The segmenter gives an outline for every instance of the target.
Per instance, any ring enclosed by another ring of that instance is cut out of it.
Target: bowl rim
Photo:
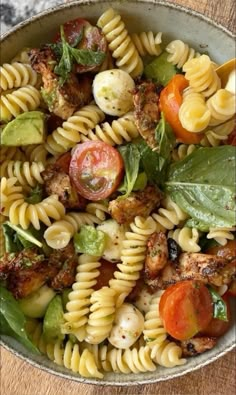
[[[207,360],[185,369],[184,371],[176,372],[167,376],[164,374],[156,378],[136,380],[116,381],[97,380],[96,378],[85,378],[81,376],[71,376],[69,370],[67,375],[66,373],[57,371],[32,359],[11,345],[1,337],[0,340],[0,345],[13,354],[36,368],[64,379],[71,380],[78,383],[102,386],[131,386],[148,384],[152,384],[173,379],[197,370],[215,361],[230,351],[234,349],[236,345],[234,340],[221,351]],[[7,41],[10,37],[23,28],[30,25],[35,22],[40,20],[44,17],[52,15],[64,9],[74,8],[76,6],[97,4],[98,0],[76,0],[52,7],[50,7],[43,11],[21,22],[0,36],[0,43]],[[201,13],[188,7],[162,0],[151,0],[147,1],[143,0],[125,0],[134,3],[138,3],[159,5],[167,8],[174,9],[187,14],[193,16],[222,31],[231,38],[235,38],[236,36],[232,31]],[[107,0],[99,0],[100,4],[107,2]],[[124,0],[116,0],[116,2],[122,4]]]

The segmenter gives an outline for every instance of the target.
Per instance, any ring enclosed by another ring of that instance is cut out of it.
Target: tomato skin
[[[69,174],[69,169],[71,158],[71,154],[72,153],[68,152],[62,155],[57,159],[56,163],[62,170],[63,171],[67,174]]]
[[[94,290],[98,290],[105,286],[108,286],[109,284],[110,279],[114,278],[113,277],[114,272],[117,270],[117,265],[113,263],[109,262],[104,259],[100,259],[101,265],[99,269],[100,273],[96,280],[98,281],[94,287],[93,286]]]
[[[213,305],[211,296],[209,291],[205,285],[199,281],[189,280],[185,280],[177,283],[171,286],[165,291],[160,300],[159,309],[160,315],[163,320],[166,331],[174,338],[178,340],[185,340],[189,339],[208,326],[213,316]]]
[[[123,160],[119,152],[111,146],[101,141],[89,141],[84,143],[78,144],[77,148],[74,150],[70,164],[69,174],[79,194],[87,199],[94,201],[104,199],[111,195],[118,187],[123,177],[124,165]]]
[[[228,321],[224,321],[216,318],[212,318],[212,319],[207,327],[202,331],[201,330],[201,335],[213,337],[219,337],[223,335],[227,332],[229,328],[231,323],[230,321],[231,317],[230,306],[229,300],[227,296],[223,295],[222,297],[225,302],[227,306],[227,315]]]
[[[160,95],[160,107],[161,111],[163,111],[166,121],[170,124],[177,139],[181,142],[189,144],[198,144],[201,140],[203,136],[201,133],[193,133],[188,131],[182,126],[178,115],[180,107],[182,103],[182,91],[188,86],[188,82],[184,76],[180,74],[176,74],[161,92]]]

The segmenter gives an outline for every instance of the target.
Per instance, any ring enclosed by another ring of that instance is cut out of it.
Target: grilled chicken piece
[[[149,238],[147,244],[147,253],[145,263],[145,276],[150,279],[154,279],[157,275],[160,270],[164,268],[165,267],[168,261],[168,252],[167,239],[164,233],[162,232],[154,232]]]
[[[55,277],[50,281],[49,285],[57,291],[61,291],[65,288],[71,287],[75,280],[76,270],[78,263],[77,255],[76,255],[74,247],[72,241],[63,249],[53,251],[49,258],[49,264],[53,266],[61,266],[61,268]]]
[[[37,249],[31,248],[33,249],[26,249],[18,253],[11,254],[7,253],[1,258],[0,263],[0,279],[4,278],[7,282],[7,287],[12,293],[16,299],[23,298],[35,291],[39,288],[51,278],[54,278],[58,271],[58,266],[50,265],[43,255],[39,255]]]
[[[44,172],[41,173],[42,177],[44,181],[44,187],[47,195],[57,194],[61,203],[67,208],[74,209],[84,209],[87,203],[86,199],[78,194],[75,188],[72,184],[69,176],[62,168],[59,164],[55,163],[55,164],[47,166]]]
[[[151,278],[145,277],[145,282],[152,291],[153,292],[160,289],[164,289],[173,284],[181,280],[180,276],[179,276],[173,263],[169,263],[157,274],[156,278]]]
[[[182,355],[183,357],[194,356],[198,354],[200,354],[211,349],[215,346],[217,342],[216,338],[208,337],[194,337],[194,338],[187,340],[179,342],[179,344],[182,349],[183,354]]]
[[[134,105],[134,111],[135,123],[140,134],[152,149],[157,146],[157,142],[155,138],[155,129],[160,118],[159,108],[158,107],[160,87],[152,82],[145,81],[141,83],[135,87],[133,99]]]
[[[62,86],[60,83],[60,76],[54,73],[54,68],[57,64],[57,60],[53,50],[48,46],[46,46],[41,49],[32,49],[30,52],[30,59],[32,68],[42,76],[43,85],[42,94],[45,101],[48,106],[50,112],[51,112],[63,119],[67,119],[78,109],[91,101],[92,93],[92,84],[91,79],[88,75],[82,76],[79,81],[74,73],[69,74],[66,82]]]
[[[162,194],[160,190],[152,186],[148,186],[142,191],[136,192],[131,194],[128,198],[120,199],[119,198],[114,200],[109,203],[108,209],[112,217],[120,224],[128,224],[132,222],[136,216],[140,216],[147,217],[154,208],[159,207],[162,198]]]

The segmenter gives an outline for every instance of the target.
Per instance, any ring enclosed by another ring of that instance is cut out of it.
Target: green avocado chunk
[[[45,113],[38,111],[30,111],[19,115],[13,120],[6,125],[1,134],[1,144],[7,146],[24,146],[34,144],[40,144],[44,142],[45,136]]]
[[[169,62],[167,61],[167,57],[170,55],[166,52],[163,52],[163,53],[146,66],[144,70],[144,74],[147,79],[151,79],[152,80],[156,83],[160,83],[164,86],[166,86],[173,76],[178,73],[178,69],[173,65]]]
[[[54,343],[58,340],[63,340],[65,335],[61,333],[61,326],[64,322],[63,315],[64,315],[63,308],[62,299],[60,295],[56,295],[51,301],[48,306],[44,319],[43,324],[43,333],[46,341],[52,342]]]

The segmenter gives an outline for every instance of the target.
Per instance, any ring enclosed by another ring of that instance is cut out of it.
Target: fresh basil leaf
[[[157,185],[161,184],[165,177],[165,172],[166,168],[162,166],[161,161],[160,155],[155,151],[152,150],[147,144],[144,140],[137,142],[136,144],[139,150],[141,157],[141,166],[145,172],[147,176],[148,181],[152,183],[153,184]],[[160,171],[160,168],[162,168],[162,171]]]
[[[138,174],[137,178],[133,187],[133,190],[136,191],[144,190],[147,185],[147,176],[145,172],[142,172]]]
[[[138,176],[140,159],[140,154],[139,150],[137,146],[131,143],[123,146],[120,146],[118,149],[123,159],[125,168],[125,175],[124,182],[121,189],[118,189],[121,191],[126,193],[118,198],[120,199],[125,198],[129,196],[132,191]]]
[[[31,351],[35,353],[40,354],[36,347],[34,346],[28,338],[27,334],[25,330],[25,325],[26,321],[24,315],[20,309],[17,302],[14,298],[12,294],[6,289],[0,285],[0,317],[1,327],[0,325],[1,334],[7,335],[15,338],[19,341]]]
[[[213,288],[209,286],[208,288],[212,298],[213,302],[213,317],[219,319],[219,320],[228,321],[227,312],[227,306],[223,299],[221,297]]]
[[[206,148],[200,148],[189,155],[185,159],[170,166],[165,186],[165,190],[178,205],[202,226],[205,225],[205,229],[209,230],[210,227],[231,227],[235,225],[235,163],[235,147],[226,145],[225,146]]]
[[[73,48],[78,46],[82,40],[84,35],[84,27],[82,27],[78,35],[75,39],[73,44],[71,44],[71,48],[72,46]]]
[[[3,223],[2,226],[4,236],[5,246],[5,251],[9,253],[13,253],[21,251],[23,248],[23,247],[14,230],[10,227],[9,227],[7,223]]]
[[[100,51],[95,51],[84,49],[82,49],[70,48],[70,52],[73,57],[78,64],[91,66],[96,65],[100,65],[104,60],[106,56],[106,54],[104,52]]]
[[[82,225],[84,226],[81,226],[80,232],[75,234],[74,237],[74,246],[77,253],[83,253],[88,254],[94,256],[102,256],[103,252],[105,248],[105,235],[103,231],[97,230],[92,226],[86,225]]]
[[[42,201],[43,194],[43,190],[41,186],[39,184],[35,186],[37,187],[32,188],[32,189],[29,196],[25,198],[25,201],[30,204],[36,204]]]
[[[157,149],[157,151],[162,159],[159,163],[159,170],[161,171],[164,166],[166,161],[170,162],[171,151],[172,151],[175,144],[176,140],[171,127],[165,120],[163,112],[161,114],[161,118],[156,128],[155,133],[155,137],[158,144]]]
[[[6,252],[12,253],[13,252],[18,252],[24,249],[25,248],[30,248],[36,246],[40,248],[44,245],[38,240],[43,236],[39,237],[39,231],[30,229],[25,230],[20,226],[15,225],[8,221],[2,225],[5,239],[5,246]]]

